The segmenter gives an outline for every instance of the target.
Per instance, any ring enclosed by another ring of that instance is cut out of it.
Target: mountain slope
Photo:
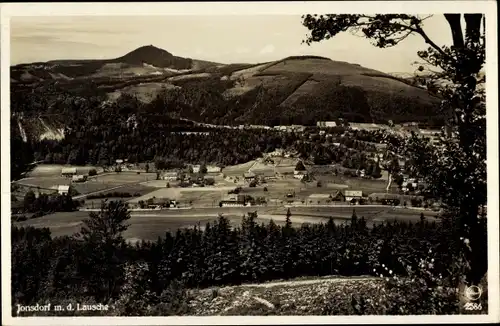
[[[147,45],[136,49],[120,57],[112,59],[92,60],[52,60],[44,63],[40,62],[29,64],[22,64],[11,67],[11,77],[17,82],[28,82],[61,79],[61,74],[65,79],[94,77],[95,74],[107,66],[114,67],[114,76],[121,70],[133,68],[142,68],[148,65],[150,69],[154,68],[156,73],[158,73],[170,75],[179,71],[203,68],[220,64],[205,61],[175,56],[169,52],[151,45]],[[165,71],[164,67],[170,69]],[[141,74],[149,73],[146,71]],[[114,77],[113,74],[108,77]]]
[[[416,121],[427,122],[436,120],[439,99],[423,89],[387,74],[350,63],[334,61],[326,58],[306,56],[304,57],[290,57],[278,61],[254,65],[227,66],[219,68],[212,67],[197,74],[184,74],[182,81],[178,76],[168,78],[167,81],[181,88],[176,90],[172,106],[189,105],[190,118],[205,121],[231,124],[238,123],[267,124],[314,124],[319,120],[342,118],[357,122]]]
[[[421,87],[414,86],[403,78],[353,64],[316,56],[295,56],[276,61],[256,64],[232,64],[226,65],[175,56],[169,52],[150,45],[141,47],[118,58],[107,60],[59,60],[46,63],[27,64],[11,67],[11,79],[14,92],[31,92],[35,89],[46,97],[49,93],[68,92],[76,96],[107,95],[107,100],[114,102],[123,95],[132,95],[150,107],[156,114],[167,114],[207,123],[224,124],[294,124],[315,125],[317,121],[343,118],[350,121],[383,123],[393,119],[395,123],[413,121],[437,125],[443,123],[438,113],[439,99]]]

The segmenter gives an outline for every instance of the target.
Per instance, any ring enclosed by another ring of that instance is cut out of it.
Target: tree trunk
[[[481,29],[481,23],[483,18],[483,14],[464,14],[464,16],[466,24],[466,34],[465,34],[467,42],[478,42],[480,41]]]
[[[453,46],[456,48],[463,48],[464,46],[464,40],[461,25],[461,14],[444,14],[444,15],[450,26],[452,34],[453,42]]]

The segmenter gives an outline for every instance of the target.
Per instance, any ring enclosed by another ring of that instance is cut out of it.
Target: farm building
[[[412,178],[407,178],[409,179],[404,180],[402,184],[402,190],[406,192],[407,191],[414,190],[418,189],[418,182],[416,179]]]
[[[87,181],[87,176],[85,175],[73,175],[72,177],[72,181],[75,182],[83,182]]]
[[[256,175],[252,172],[250,171],[245,173],[244,174],[244,179],[248,181],[254,180]]]
[[[173,171],[169,172],[167,172],[163,173],[163,180],[172,181],[173,181],[177,180],[179,176],[177,172]]]
[[[294,170],[294,178],[301,180],[302,178],[306,176],[307,172],[306,171]]]
[[[256,174],[260,179],[269,180],[275,179],[277,178],[276,173],[277,172],[271,171],[263,171],[259,172],[256,172]]]
[[[350,201],[354,199],[357,200],[361,199],[363,198],[363,194],[362,191],[354,190],[346,190],[344,193],[345,199],[346,201]]]
[[[289,131],[299,132],[303,132],[305,130],[305,126],[299,125],[292,125],[286,129]]]
[[[352,130],[364,130],[368,131],[385,130],[390,129],[389,126],[380,124],[368,123],[350,123],[349,125]]]
[[[318,121],[317,123],[317,127],[322,128],[332,127],[336,127],[337,125],[337,123],[333,121]]]
[[[277,157],[282,157],[284,154],[284,150],[282,149],[277,149],[272,152],[268,154],[272,155],[270,156]]]
[[[274,130],[282,131],[286,131],[287,130],[287,126],[274,126]]]
[[[62,195],[66,195],[70,192],[69,191],[70,186],[68,185],[59,185],[57,189],[58,193],[58,194]]]
[[[207,173],[220,173],[222,169],[220,168],[222,167],[214,166],[209,166],[211,165],[207,166]]]
[[[148,199],[147,208],[152,209],[160,209],[164,208],[175,207],[177,206],[177,202],[175,200],[171,200],[166,198],[151,198],[153,199],[149,200]]]
[[[346,201],[346,198],[342,192],[338,190],[337,191],[330,195],[331,200],[334,201]]]
[[[67,177],[69,177],[77,174],[77,169],[75,168],[62,168],[61,175]]]
[[[243,195],[234,195],[234,194],[228,196],[220,202],[220,206],[223,207],[236,207],[245,206],[245,199]]]

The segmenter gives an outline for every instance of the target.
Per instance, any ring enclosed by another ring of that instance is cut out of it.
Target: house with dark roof
[[[346,201],[346,198],[343,193],[339,190],[338,190],[331,194],[330,197],[332,201]]]
[[[248,181],[254,180],[256,176],[252,171],[247,171],[249,172],[244,173],[244,179]]]
[[[232,194],[230,195],[229,195],[225,198],[219,203],[219,206],[224,207],[238,207],[245,206],[245,199],[244,195]]]
[[[259,171],[261,172],[256,172],[256,174],[259,178],[267,180],[274,179],[278,178],[277,177],[276,172],[272,171]]]

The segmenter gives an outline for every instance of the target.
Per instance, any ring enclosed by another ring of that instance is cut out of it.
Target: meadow
[[[129,227],[123,236],[130,241],[143,240],[156,240],[158,236],[163,236],[168,231],[174,232],[180,228],[188,228],[199,224],[204,227],[207,222],[216,220],[220,214],[228,218],[232,226],[238,226],[241,222],[242,216],[250,212],[257,212],[258,216],[256,222],[267,224],[271,219],[279,225],[284,225],[288,208],[284,207],[262,206],[264,207],[215,207],[154,211],[131,211],[131,218],[128,222]],[[325,223],[331,216],[339,224],[349,221],[354,210],[359,218],[364,217],[369,227],[377,223],[396,220],[418,222],[420,218],[420,213],[423,212],[428,221],[435,220],[436,213],[431,211],[420,211],[411,209],[395,208],[384,206],[335,206],[333,207],[295,207],[289,208],[292,214],[291,219],[295,226],[299,226],[304,223]],[[18,226],[31,226],[39,228],[48,227],[54,236],[70,235],[80,230],[82,220],[88,218],[90,211],[78,211],[76,212],[60,212],[21,222],[12,223]]]

